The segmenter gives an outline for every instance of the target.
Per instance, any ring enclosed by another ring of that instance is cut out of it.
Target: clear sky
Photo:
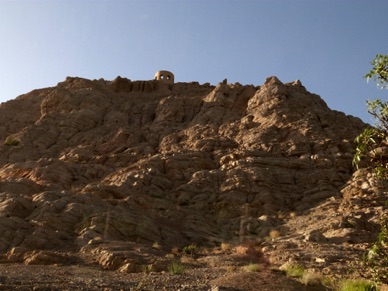
[[[363,76],[371,69],[370,62],[377,53],[388,54],[388,0],[125,0],[0,0],[0,103],[35,89],[54,86],[69,76],[112,80],[118,75],[134,80],[145,80],[152,79],[156,71],[163,69],[173,71],[177,82],[209,82],[215,85],[226,78],[231,83],[262,85],[268,76],[276,75],[283,83],[300,79],[309,91],[320,95],[331,108],[362,118],[366,122],[372,121],[366,111],[365,100],[377,98],[385,99],[388,94],[378,90],[373,82],[367,83]]]

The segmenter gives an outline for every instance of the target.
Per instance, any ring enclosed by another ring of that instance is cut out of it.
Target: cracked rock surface
[[[260,246],[262,255],[274,266],[279,266],[290,260],[296,260],[323,273],[342,272],[344,261],[357,258],[378,232],[377,218],[383,211],[385,192],[363,168],[355,173],[352,166],[353,140],[366,125],[359,119],[330,109],[318,95],[310,93],[299,81],[283,83],[275,77],[269,77],[262,86],[221,83],[215,86],[193,82],[169,84],[158,81],[133,81],[119,77],[112,81],[69,78],[54,87],[35,90],[0,105],[0,253],[3,264],[52,265],[81,266],[90,262],[109,272],[137,273],[145,265],[154,265],[159,274],[167,271],[168,260],[164,258],[174,248],[180,249],[191,244],[210,249],[219,247],[222,242],[237,245],[248,241]],[[225,270],[203,277],[203,288],[209,288],[210,281],[224,275]],[[156,244],[161,247],[156,253],[151,246]],[[144,248],[145,253],[139,252],[136,248]],[[66,269],[57,272],[71,272]]]

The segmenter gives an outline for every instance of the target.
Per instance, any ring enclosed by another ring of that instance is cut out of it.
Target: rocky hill
[[[354,170],[352,166],[353,140],[365,126],[361,120],[330,109],[320,97],[307,91],[300,81],[284,84],[275,77],[268,78],[262,86],[220,83],[216,86],[194,82],[169,84],[162,81],[133,81],[119,77],[112,81],[69,78],[54,87],[36,90],[0,105],[0,250],[3,262],[23,262],[27,264],[46,264],[79,261],[81,254],[89,255],[107,269],[118,269],[124,267],[131,255],[117,251],[120,243],[148,246],[156,245],[165,251],[193,244],[205,247],[219,246],[223,242],[234,244],[253,242],[262,243],[264,253],[272,263],[280,265],[289,260],[299,258],[309,265],[322,254],[321,269],[338,267],[326,252],[333,248],[370,242],[376,232],[375,218],[383,207],[372,199],[360,209],[364,197],[376,192],[370,175],[358,172],[352,177]],[[317,254],[316,243],[323,243],[321,253]],[[275,244],[282,244],[283,252],[279,252]],[[108,247],[114,241],[116,249]]]

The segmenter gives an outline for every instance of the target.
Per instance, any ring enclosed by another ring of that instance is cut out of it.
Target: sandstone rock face
[[[216,86],[185,83],[168,84],[156,81],[132,81],[119,77],[113,81],[68,78],[56,87],[36,90],[0,105],[0,244],[0,252],[6,253],[16,247],[24,253],[36,251],[28,260],[31,265],[64,259],[41,251],[81,249],[96,240],[154,243],[169,247],[193,243],[211,244],[215,242],[240,240],[268,236],[270,230],[281,225],[280,213],[291,212],[300,215],[329,198],[340,198],[341,189],[350,180],[353,170],[351,162],[354,139],[365,126],[361,120],[330,109],[320,97],[307,91],[299,81],[284,84],[275,77],[268,78],[262,86],[220,83]],[[101,255],[100,260],[109,268],[116,268],[120,260]]]

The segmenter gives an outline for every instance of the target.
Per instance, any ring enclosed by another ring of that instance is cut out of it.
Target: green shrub
[[[15,146],[19,145],[20,141],[15,139],[7,139],[4,143],[4,145],[11,146]]]
[[[168,271],[172,274],[181,274],[185,272],[185,268],[184,267],[179,261],[174,260],[169,264],[168,269]]]
[[[260,267],[259,264],[254,264],[252,263],[243,267],[243,270],[247,272],[258,272],[260,271]]]
[[[373,278],[374,282],[379,283],[388,283],[388,221],[388,215],[384,215],[380,223],[381,228],[376,241],[369,250],[365,253],[363,258],[365,266]]]
[[[368,111],[372,116],[375,122],[374,126],[365,128],[355,140],[356,144],[356,149],[353,160],[354,165],[358,167],[360,166],[369,168],[377,179],[383,182],[388,180],[388,161],[386,151],[388,147],[388,101],[378,99],[371,101],[367,101]],[[368,275],[372,276],[375,283],[388,283],[388,216],[385,210],[380,217],[381,228],[377,240],[364,256],[364,260]],[[388,55],[377,54],[371,63],[372,67],[369,73],[364,76],[367,80],[372,79],[377,82],[377,86],[382,89],[388,89]],[[381,186],[386,190],[386,186],[382,182]]]
[[[197,250],[197,246],[194,244],[190,244],[192,245],[185,246],[182,251],[186,254],[191,255],[193,255]]]
[[[289,277],[291,277],[302,278],[306,270],[303,266],[297,265],[289,265],[285,270],[286,275]]]
[[[349,279],[341,282],[339,287],[339,291],[376,291],[377,289],[375,285],[372,282],[364,280],[358,279]]]

